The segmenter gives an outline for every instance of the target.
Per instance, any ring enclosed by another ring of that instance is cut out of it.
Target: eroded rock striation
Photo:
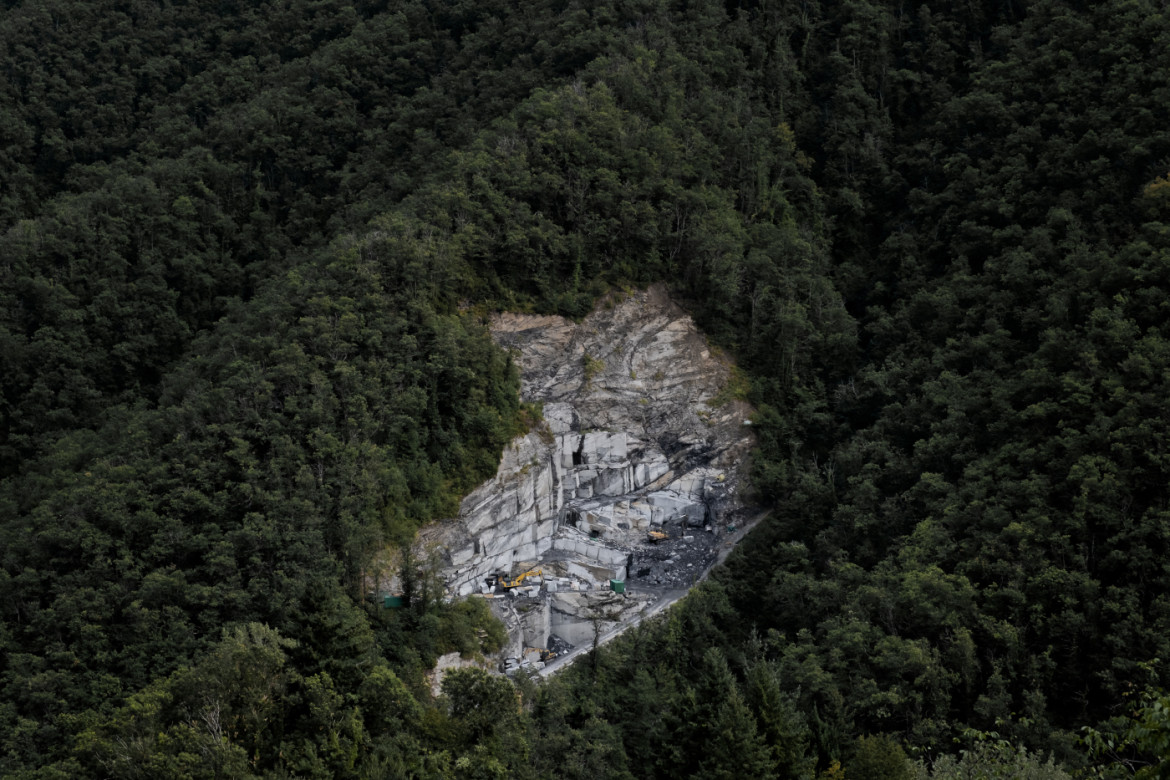
[[[606,302],[580,323],[554,316],[503,314],[492,319],[493,338],[513,353],[522,373],[522,400],[542,403],[544,424],[509,445],[496,475],[464,499],[459,518],[428,529],[423,538],[442,552],[445,578],[452,595],[496,594],[488,583],[495,574],[514,575],[539,567],[541,575],[525,582],[556,593],[548,630],[581,639],[583,621],[611,618],[644,599],[599,598],[611,579],[636,584],[639,571],[657,575],[642,585],[677,586],[690,583],[667,576],[663,567],[628,567],[653,544],[651,530],[686,548],[715,547],[726,526],[744,512],[742,480],[753,436],[745,421],[751,409],[726,392],[731,370],[726,360],[715,355],[688,315],[659,286]],[[537,642],[530,626],[523,629],[525,645]],[[533,587],[519,587],[508,595],[535,595]]]

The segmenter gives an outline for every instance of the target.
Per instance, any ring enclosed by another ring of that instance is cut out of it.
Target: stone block
[[[468,545],[465,547],[461,547],[457,550],[450,551],[450,565],[455,566],[461,566],[465,564],[470,560],[475,557],[475,545]]]
[[[704,504],[698,503],[687,506],[684,511],[686,515],[688,524],[694,527],[703,526],[706,521],[707,510]]]
[[[532,475],[528,475],[518,487],[516,494],[516,508],[518,513],[527,513],[534,509],[536,498],[535,481]]]
[[[599,552],[597,556],[599,560],[609,565],[615,565],[624,564],[627,559],[629,554],[624,551],[598,547]]]
[[[538,502],[547,498],[552,493],[551,489],[553,485],[553,473],[548,461],[542,460],[538,465],[534,467],[532,478],[533,489],[535,497]]]
[[[572,645],[583,645],[591,642],[593,634],[591,623],[587,621],[563,619],[559,622],[552,620],[551,632],[566,642]]]
[[[543,416],[550,429],[554,434],[561,435],[568,433],[576,424],[576,413],[571,405],[563,403],[546,403],[543,408]]]
[[[682,497],[674,493],[661,492],[651,493],[648,499],[654,508],[662,511],[664,515],[664,519],[671,519],[684,511],[686,506],[690,505],[694,501]]]
[[[574,562],[566,562],[566,571],[572,576],[587,582],[597,582],[601,580],[603,574],[595,569],[580,563]]]
[[[651,482],[649,464],[641,463],[633,466],[633,481],[635,489],[640,489]]]
[[[652,508],[645,500],[638,500],[630,502],[629,501],[627,515],[632,518],[637,517],[649,520],[652,518]]]
[[[598,479],[594,482],[595,488],[595,495],[619,496],[629,492],[631,488],[626,479],[626,468],[604,470],[598,475]]]
[[[580,444],[581,438],[579,434],[570,434],[556,437],[556,450],[563,455],[572,456],[577,450]]]
[[[584,514],[586,521],[590,523],[603,523],[607,525],[612,521],[612,507],[608,505],[604,505],[587,511]]]
[[[484,555],[490,558],[497,556],[511,549],[507,539],[496,536],[485,535],[482,539],[481,544]]]
[[[618,432],[598,431],[584,434],[582,445],[582,461],[586,464],[611,463],[621,462],[627,460],[627,449],[626,436],[624,432]]]

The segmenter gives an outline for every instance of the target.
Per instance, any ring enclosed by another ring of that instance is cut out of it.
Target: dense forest
[[[1170,342],[1170,14],[1154,0],[974,0],[964,3],[869,0],[523,0],[519,2],[4,0],[0,31],[0,777],[963,778],[1170,777]],[[503,631],[480,601],[448,602],[426,564],[404,556],[405,608],[385,611],[364,594],[365,573],[387,549],[407,550],[419,526],[455,513],[460,497],[495,470],[503,445],[532,422],[511,359],[488,338],[484,315],[500,309],[584,315],[607,290],[664,282],[748,377],[758,440],[751,482],[771,517],[683,603],[541,685],[465,670],[449,674],[437,699],[422,676],[442,652],[493,652]]]

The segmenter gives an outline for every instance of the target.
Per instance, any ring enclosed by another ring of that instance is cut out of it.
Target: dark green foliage
[[[1146,688],[1130,704],[1129,711],[1103,724],[1101,729],[1086,727],[1081,741],[1089,751],[1093,765],[1089,776],[1105,778],[1123,777],[1132,772],[1135,777],[1160,779],[1170,776],[1170,698],[1160,689]]]
[[[736,618],[723,626],[746,642],[748,629],[772,630],[766,648],[809,721],[812,746],[822,759],[847,758],[850,733],[887,731],[920,746],[946,746],[962,724],[999,729],[1075,763],[1069,729],[1107,715],[1144,659],[1164,656],[1168,628],[1165,598],[1165,476],[1161,372],[1164,332],[1166,212],[1160,183],[1170,145],[1160,89],[1145,80],[1166,63],[1127,67],[1146,43],[1167,37],[1166,17],[1147,4],[1078,8],[1054,2],[963,11],[850,4],[804,10],[800,51],[808,91],[791,100],[819,105],[813,116],[793,120],[797,142],[818,153],[813,174],[825,195],[835,279],[860,323],[861,360],[852,365],[820,344],[785,361],[785,339],[764,338],[772,357],[749,360],[753,342],[737,347],[752,371],[758,411],[757,486],[779,500],[772,518],[720,573]],[[806,377],[811,356],[832,356]]]
[[[920,764],[914,777],[924,780],[958,780],[973,777],[984,778],[988,780],[1069,780],[1073,776],[1056,765],[1051,757],[1045,759],[1032,754],[1022,748],[1015,748],[1004,742],[989,742],[979,743],[969,750],[963,751],[959,756],[947,755],[936,759],[928,769]],[[1127,776],[1127,772],[1119,767],[1122,776]]]
[[[463,731],[463,738],[470,744],[480,743],[504,729],[513,727],[520,710],[518,693],[508,680],[474,668],[453,670],[443,679],[443,693],[449,701],[450,714],[458,721]]]
[[[1152,2],[647,2],[160,4],[6,2],[0,20],[0,773],[21,776],[809,777],[839,761],[849,776],[907,776],[901,745],[924,751],[918,775],[1062,776],[1036,755],[1085,764],[1073,735],[1086,724],[1123,759],[1159,766],[1165,707],[1155,698],[1115,721],[1134,681],[1165,687],[1165,672],[1144,662],[1170,656],[1168,461],[1170,205],[1170,19]],[[503,641],[482,603],[446,604],[426,561],[403,561],[404,609],[384,610],[366,599],[388,543],[405,549],[420,523],[455,513],[461,495],[494,471],[503,443],[534,420],[517,402],[515,369],[489,339],[478,316],[495,306],[585,315],[600,292],[663,281],[740,365],[755,413],[754,491],[774,512],[718,573],[675,609],[538,691],[466,670],[448,678],[446,699],[431,701],[421,674],[445,651],[474,656]],[[1001,733],[950,759],[956,737]]]
[[[104,0],[43,6],[22,2],[3,12],[0,39],[3,117],[0,121],[0,255],[0,340],[6,360],[0,386],[0,475],[11,474],[58,435],[78,427],[94,427],[109,404],[157,397],[161,376],[238,298],[249,299],[263,282],[340,231],[361,227],[418,185],[449,146],[463,145],[484,124],[524,98],[535,83],[557,83],[575,58],[591,59],[600,47],[548,11],[529,24],[540,5],[498,4],[442,21],[424,3],[360,4],[299,0],[276,7],[130,6]]]
[[[911,780],[912,776],[909,761],[901,746],[889,738],[881,735],[872,735],[859,738],[853,758],[845,764],[847,774],[878,780]]]
[[[158,408],[123,412],[104,427],[105,444],[81,434],[68,456],[44,461],[15,510],[37,533],[13,537],[5,556],[19,575],[4,580],[10,647],[18,649],[10,661],[5,696],[24,717],[36,717],[44,748],[61,741],[53,719],[75,708],[99,707],[196,657],[218,626],[248,620],[265,622],[298,643],[292,659],[327,704],[333,683],[355,691],[379,649],[360,600],[364,568],[387,537],[410,530],[422,521],[453,511],[459,493],[491,474],[501,445],[513,434],[517,409],[515,370],[470,318],[438,312],[430,305],[445,276],[433,263],[413,270],[419,249],[405,239],[384,238],[339,244],[314,265],[299,266],[224,321],[166,381]],[[474,633],[485,617],[464,609],[447,621],[443,643],[465,651],[479,648]],[[33,674],[45,678],[44,692],[19,688]]]

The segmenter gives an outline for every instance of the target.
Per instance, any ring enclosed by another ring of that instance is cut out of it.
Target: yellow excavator
[[[648,541],[652,543],[657,543],[669,539],[669,534],[663,531],[655,530],[650,530],[648,533]]]
[[[494,584],[502,588],[508,589],[520,586],[526,578],[540,576],[542,575],[542,569],[531,569],[521,574],[513,579],[509,579],[501,573],[495,576],[495,582],[490,584]]]
[[[539,661],[547,662],[555,658],[557,654],[549,649],[527,646],[524,649],[524,655],[527,655],[532,652],[539,653]]]

